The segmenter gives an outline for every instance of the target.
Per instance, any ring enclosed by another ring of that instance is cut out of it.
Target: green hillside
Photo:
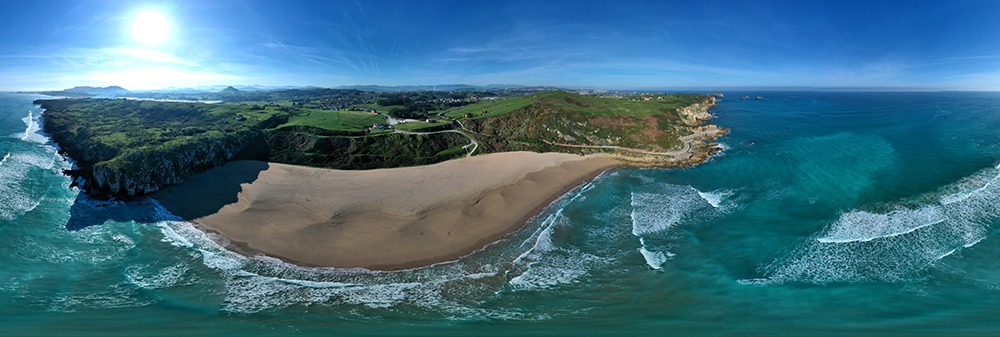
[[[552,91],[538,94],[479,103],[448,111],[446,115],[462,122],[465,127],[487,140],[487,151],[525,150],[575,152],[579,150],[551,146],[546,142],[588,146],[615,146],[653,151],[667,151],[679,149],[684,145],[679,138],[694,133],[699,124],[688,123],[678,109],[700,104],[707,108],[711,104],[708,96],[685,94],[636,95],[621,97],[598,97],[581,95],[562,91]]]
[[[297,109],[283,126],[310,126],[330,130],[362,130],[377,123],[384,123],[386,119],[383,115],[373,114],[369,112],[324,110],[316,109]]]
[[[445,115],[454,118],[462,118],[471,113],[474,119],[497,116],[524,109],[534,105],[543,105],[568,111],[578,112],[585,115],[632,116],[645,116],[667,114],[672,113],[678,108],[700,102],[703,96],[694,94],[673,94],[637,95],[619,98],[606,98],[582,95],[561,91],[550,91],[539,94],[488,101],[450,110]],[[642,100],[647,96],[651,100]]]

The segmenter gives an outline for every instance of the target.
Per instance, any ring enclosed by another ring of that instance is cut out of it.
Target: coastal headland
[[[45,109],[45,129],[79,168],[67,172],[93,194],[124,199],[147,195],[161,202],[168,211],[227,238],[225,244],[248,255],[261,254],[308,266],[355,267],[384,270],[413,268],[456,259],[479,250],[523,227],[528,220],[562,194],[613,167],[684,167],[701,163],[719,150],[714,140],[728,131],[708,123],[717,98],[712,95],[670,94],[624,94],[597,96],[547,90],[536,93],[367,93],[354,90],[323,90],[308,92],[241,93],[228,88],[214,97],[222,102],[213,104],[133,99],[71,99],[35,101]]]

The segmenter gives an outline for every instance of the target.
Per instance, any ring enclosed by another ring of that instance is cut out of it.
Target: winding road
[[[678,157],[690,153],[691,144],[695,139],[721,132],[716,130],[698,132],[682,137],[683,148],[679,150],[664,152],[660,152],[626,147],[605,145],[578,145],[552,142],[545,140],[543,140],[546,144],[567,147],[582,148],[588,148],[611,149],[646,154],[671,156],[674,157]]]
[[[700,138],[717,134],[725,131],[719,130],[708,130],[694,133],[680,138],[683,143],[683,148],[678,150],[662,152],[634,148],[606,145],[581,145],[560,143],[543,140],[544,143],[551,145],[576,148],[585,148],[610,149],[637,153],[655,155],[678,157],[689,155],[691,148],[691,143]],[[457,120],[453,120],[461,131],[457,130],[448,130],[429,132],[419,132],[394,130],[394,133],[408,134],[413,135],[421,135],[445,133],[457,133],[462,135],[469,139],[470,143],[462,147],[468,151],[466,157],[471,157],[478,148],[479,143],[466,132],[473,132],[468,130]],[[472,146],[472,150],[468,149]]]
[[[455,133],[460,134],[464,136],[470,140],[469,144],[462,147],[468,151],[466,157],[471,157],[476,150],[478,149],[479,143],[474,139],[470,136],[460,131],[456,130],[448,130],[429,132],[414,132],[410,131],[394,130],[394,133],[406,134],[411,135],[424,135],[446,133]],[[468,150],[469,147],[473,147],[471,151]]]

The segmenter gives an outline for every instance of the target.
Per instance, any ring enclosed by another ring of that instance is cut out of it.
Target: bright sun
[[[166,40],[170,32],[170,24],[165,16],[161,13],[153,11],[145,11],[138,14],[133,21],[131,28],[131,33],[134,38],[143,43],[150,45],[156,45]]]

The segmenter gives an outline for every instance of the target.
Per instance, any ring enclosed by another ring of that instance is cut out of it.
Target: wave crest
[[[806,242],[786,256],[765,267],[765,278],[746,281],[757,284],[795,282],[817,283],[878,281],[883,282],[898,282],[908,280],[931,267],[938,261],[976,244],[986,238],[992,226],[1000,217],[1000,188],[994,183],[1000,176],[1000,167],[986,169],[932,193],[913,198],[923,204],[915,208],[903,207],[915,203],[904,199],[894,211],[880,214],[857,210],[844,213],[820,235]]]

